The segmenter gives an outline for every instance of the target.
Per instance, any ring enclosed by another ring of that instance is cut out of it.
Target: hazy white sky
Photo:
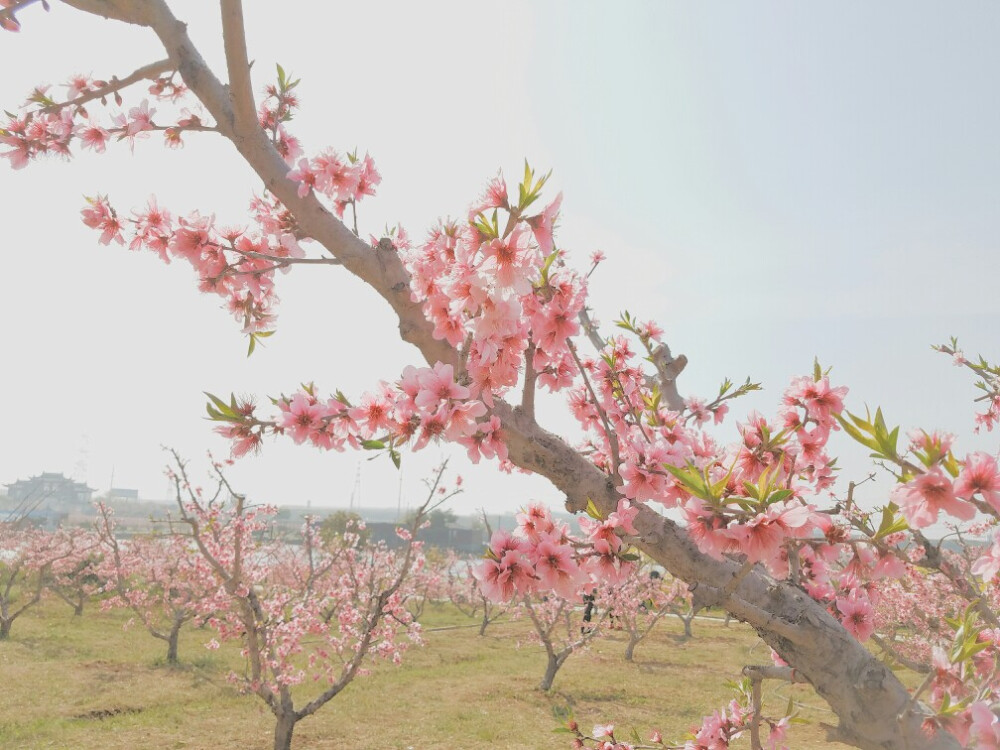
[[[302,79],[303,110],[291,126],[309,152],[325,147],[370,150],[385,177],[378,196],[360,208],[363,233],[400,222],[418,239],[439,215],[460,215],[498,167],[516,177],[524,158],[553,173],[552,186],[565,194],[559,239],[582,263],[598,247],[609,256],[590,287],[598,318],[608,322],[622,309],[660,321],[673,348],[691,359],[680,385],[683,394],[711,395],[724,377],[761,379],[768,389],[733,408],[773,413],[782,387],[819,357],[851,391],[850,408],[881,404],[891,421],[969,434],[972,422],[972,381],[928,346],[960,335],[967,352],[998,356],[1000,249],[1000,46],[1000,7],[989,3],[688,4],[642,3],[318,3],[245,4],[256,84],[270,81],[276,61]],[[242,223],[255,181],[227,143],[207,133],[170,153],[153,140],[106,154],[0,170],[5,263],[0,274],[0,381],[6,409],[0,441],[0,484],[45,471],[62,471],[104,491],[111,481],[152,498],[164,496],[162,443],[196,458],[226,449],[203,419],[203,391],[277,394],[307,380],[355,394],[397,374],[418,355],[395,340],[395,324],[377,296],[336,268],[281,278],[278,335],[248,361],[238,328],[213,299],[196,293],[189,269],[98,243],[78,219],[83,196],[107,192],[121,210],[142,205],[151,193],[175,213],[215,212],[222,223]],[[55,5],[48,15],[36,6],[22,12],[23,32],[0,36],[0,104],[12,110],[37,83],[63,81],[72,73],[120,76],[163,56],[151,35]],[[281,442],[234,468],[234,482],[259,500],[346,505],[360,465],[363,505],[396,505],[399,477],[387,461],[320,453]],[[513,510],[530,498],[561,501],[543,480],[470,469],[456,457],[468,490],[457,509]],[[223,71],[216,4],[192,0],[173,4],[216,71]],[[447,450],[432,448],[404,461],[404,502],[417,499],[419,476]],[[864,477],[863,451],[842,442],[846,480]],[[572,437],[571,426],[552,404],[550,424]],[[962,448],[994,445],[965,439]]]

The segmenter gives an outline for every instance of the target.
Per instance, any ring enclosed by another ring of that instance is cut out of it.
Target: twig
[[[137,69],[123,79],[112,77],[111,81],[105,85],[81,95],[71,100],[46,106],[42,110],[48,112],[57,111],[66,107],[78,107],[88,102],[106,97],[108,95],[124,89],[142,80],[155,80],[165,73],[174,69],[175,65],[168,58],[147,65]]]

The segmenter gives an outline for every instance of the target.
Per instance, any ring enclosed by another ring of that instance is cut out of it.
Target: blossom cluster
[[[18,113],[10,114],[0,126],[0,143],[11,149],[0,154],[15,169],[23,168],[32,160],[45,155],[71,158],[74,143],[87,150],[102,154],[112,142],[127,141],[133,149],[136,140],[147,138],[152,132],[163,132],[165,146],[175,148],[183,145],[183,134],[188,131],[213,130],[213,126],[204,122],[202,113],[183,108],[169,114],[165,120],[154,120],[157,111],[145,97],[136,105],[126,109],[116,83],[79,75],[72,77],[64,86],[67,95],[61,101],[52,97],[49,86],[40,86],[33,91]],[[166,104],[182,102],[188,93],[187,88],[170,74],[154,78],[147,91],[154,100]],[[115,106],[108,103],[109,96]]]
[[[499,529],[493,533],[485,558],[473,572],[484,594],[493,601],[505,602],[536,592],[553,592],[564,599],[579,600],[582,588],[591,588],[595,582],[612,583],[626,577],[631,564],[622,554],[623,542],[617,532],[636,533],[630,522],[636,511],[628,501],[622,500],[617,511],[604,520],[581,519],[580,524],[586,536],[580,539],[571,534],[568,525],[554,520],[545,506],[533,504],[517,515],[518,526],[514,534]]]

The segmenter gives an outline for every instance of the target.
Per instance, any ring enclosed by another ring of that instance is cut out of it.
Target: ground
[[[658,727],[665,738],[679,739],[706,714],[724,704],[732,694],[723,683],[736,677],[742,664],[770,662],[769,651],[751,631],[736,622],[725,628],[720,621],[696,620],[693,640],[683,641],[680,621],[667,618],[636,650],[634,663],[624,662],[625,637],[615,630],[595,642],[589,651],[573,655],[558,674],[550,695],[535,690],[546,666],[542,650],[526,641],[526,622],[497,622],[483,636],[449,605],[428,605],[423,616],[426,646],[409,650],[401,667],[379,664],[371,676],[358,679],[342,694],[296,728],[294,747],[302,750],[352,747],[405,749],[570,748],[566,735],[552,732],[561,724],[558,716],[570,710],[582,727],[613,721],[622,731],[634,727],[643,735]],[[205,749],[236,747],[258,750],[270,749],[273,720],[256,697],[239,695],[225,680],[229,669],[241,667],[236,648],[208,651],[209,630],[188,629],[181,639],[179,668],[164,665],[166,647],[139,626],[122,629],[127,618],[122,612],[102,612],[93,606],[80,618],[59,602],[51,601],[15,621],[10,640],[0,643],[0,669],[5,693],[0,705],[0,748]],[[806,686],[768,685],[764,701],[780,711],[792,696],[808,723],[793,727],[792,748],[828,748],[820,723],[835,720]],[[316,686],[306,685],[302,696],[318,692]]]

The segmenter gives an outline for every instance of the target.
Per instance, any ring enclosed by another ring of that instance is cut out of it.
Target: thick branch
[[[245,126],[257,123],[247,51],[242,4],[241,0],[221,0],[222,23],[226,60],[229,78],[229,88],[235,116]]]
[[[671,354],[670,348],[665,343],[661,343],[653,350],[650,358],[658,373],[661,393],[668,408],[675,411],[681,411],[684,407],[684,400],[679,393],[676,383],[676,379],[686,366],[687,358],[682,354],[675,358]]]

